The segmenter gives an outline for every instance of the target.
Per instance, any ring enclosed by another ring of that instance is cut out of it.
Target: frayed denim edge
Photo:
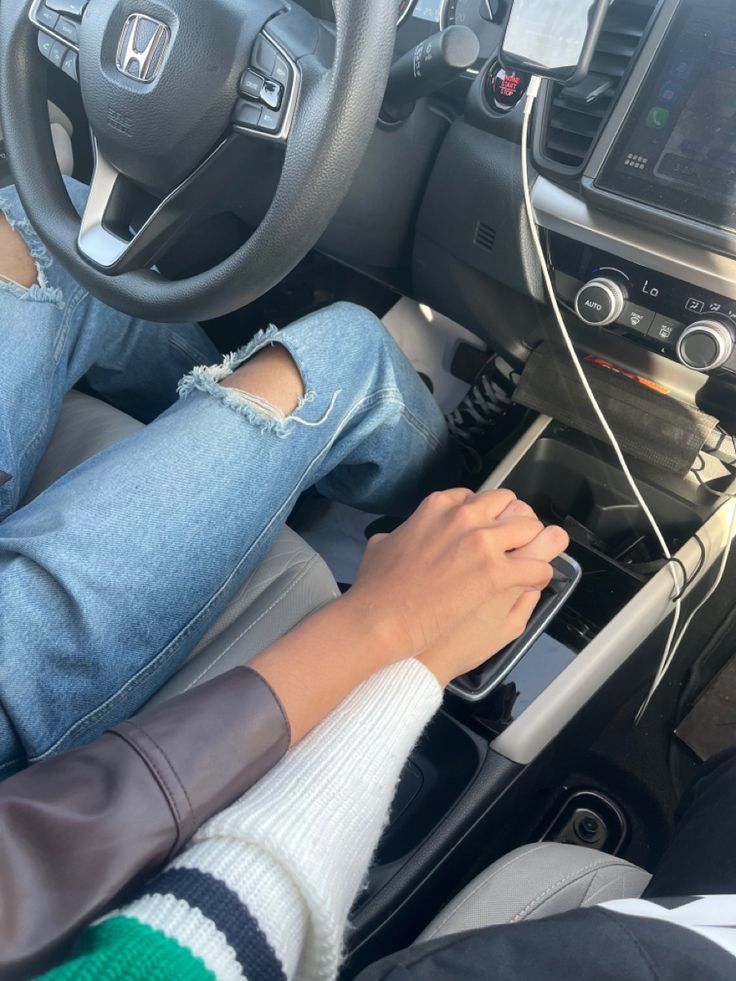
[[[0,212],[12,229],[19,233],[24,240],[36,267],[38,282],[30,287],[24,287],[6,277],[0,275],[0,292],[7,292],[21,300],[53,303],[62,310],[64,303],[62,290],[49,286],[45,271],[52,263],[51,257],[27,219],[15,219],[10,212],[10,205],[0,198]]]
[[[178,383],[178,396],[184,400],[194,391],[201,391],[216,398],[229,408],[241,415],[257,428],[283,438],[287,436],[289,422],[296,421],[293,416],[287,418],[281,410],[262,399],[236,389],[222,387],[220,383],[250,358],[267,346],[273,346],[280,332],[276,326],[271,326],[257,333],[245,347],[225,356],[221,363],[210,366],[197,366]],[[314,400],[316,394],[311,390],[306,390],[295,411],[299,411],[304,405]]]

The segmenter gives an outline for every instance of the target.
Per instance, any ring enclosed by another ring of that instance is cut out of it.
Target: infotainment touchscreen
[[[637,98],[629,120],[609,155],[596,186],[683,216],[728,229],[736,229],[736,0],[684,0],[683,5]]]

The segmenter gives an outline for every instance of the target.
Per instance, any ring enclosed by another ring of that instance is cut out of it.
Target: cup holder
[[[632,492],[624,476],[618,468],[574,446],[552,437],[543,437],[535,443],[504,484],[533,507],[543,521],[563,525],[575,543],[634,573],[637,569],[662,560],[661,549],[646,517],[632,497]],[[640,488],[672,550],[676,550],[700,528],[704,517],[685,502],[644,481],[638,481]]]

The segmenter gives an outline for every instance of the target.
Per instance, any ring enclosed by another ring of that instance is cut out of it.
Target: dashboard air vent
[[[601,131],[616,98],[624,83],[657,4],[657,0],[613,0],[605,21],[603,31],[595,51],[588,77],[581,84],[571,87],[553,86],[550,98],[544,142],[544,154],[547,159],[569,170],[581,170],[594,143]]]
[[[496,237],[496,230],[492,227],[481,221],[479,221],[476,227],[474,241],[476,245],[490,252],[494,250]]]

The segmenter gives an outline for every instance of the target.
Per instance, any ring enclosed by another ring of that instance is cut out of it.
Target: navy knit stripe
[[[286,981],[286,976],[280,961],[257,921],[235,893],[225,884],[210,874],[197,869],[175,868],[164,872],[151,881],[145,891],[146,895],[170,895],[197,909],[223,933],[234,953],[248,981]]]

